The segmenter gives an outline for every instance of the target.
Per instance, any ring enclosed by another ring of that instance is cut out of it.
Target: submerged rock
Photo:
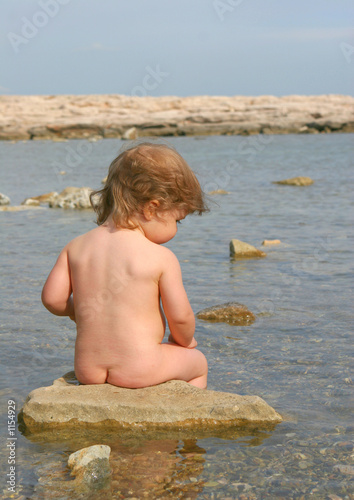
[[[231,302],[223,304],[213,306],[205,309],[197,313],[197,318],[208,321],[219,322],[225,322],[234,325],[240,325],[238,326],[248,325],[254,322],[256,318],[254,314],[250,311],[243,305],[236,302]]]
[[[237,239],[232,239],[230,243],[230,256],[236,258],[244,258],[261,257],[265,257],[266,255],[264,252],[247,243]]]
[[[75,480],[80,488],[101,489],[107,486],[110,480],[111,472],[109,460],[111,449],[109,446],[103,445],[95,445],[82,449],[70,455],[67,464],[71,470],[71,474],[75,476]]]
[[[242,396],[230,393],[199,389],[183,381],[174,380],[155,386],[138,389],[128,389],[107,384],[85,385],[74,385],[75,380],[73,371],[54,381],[52,386],[36,389],[29,394],[19,415],[19,420],[28,433],[33,433],[58,428],[77,428],[88,427],[109,429],[121,428],[154,429],[176,429],[198,427],[215,428],[247,425],[261,427],[273,425],[282,421],[281,416],[262,399],[257,396]]]
[[[4,194],[0,193],[0,206],[5,206],[10,204],[10,198]]]
[[[217,189],[215,190],[209,191],[208,194],[211,195],[222,195],[229,194],[231,193],[223,189]]]
[[[4,206],[0,206],[0,211],[16,212],[28,210],[44,210],[44,208],[39,206],[35,204],[27,204],[25,205],[21,205],[7,206],[9,205]]]
[[[313,184],[315,182],[309,177],[299,176],[297,177],[291,178],[279,181],[275,181],[272,183],[277,184],[283,185],[302,186],[308,186]]]
[[[70,208],[81,209],[92,208],[90,201],[90,196],[92,189],[88,187],[76,188],[78,187],[67,187],[59,194],[53,197],[49,201],[49,207],[54,208]]]

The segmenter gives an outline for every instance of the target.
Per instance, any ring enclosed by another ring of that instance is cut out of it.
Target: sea
[[[181,264],[185,288],[195,314],[206,307],[232,302],[241,303],[257,316],[255,322],[245,327],[196,319],[196,339],[209,364],[208,389],[261,397],[282,415],[283,421],[271,429],[224,428],[212,431],[199,427],[191,431],[140,433],[79,430],[66,433],[58,431],[49,436],[29,435],[16,425],[11,436],[12,407],[17,415],[31,390],[48,385],[73,368],[75,331],[71,320],[51,315],[41,304],[41,289],[61,249],[73,238],[95,227],[94,213],[89,210],[56,209],[45,206],[21,211],[0,211],[1,255],[0,297],[1,361],[1,498],[24,499],[54,499],[89,498],[77,490],[66,461],[71,453],[93,444],[108,444],[111,448],[112,479],[105,490],[93,492],[91,498],[122,498],[244,499],[354,499],[353,338],[354,317],[353,300],[354,135],[350,134],[214,136],[153,139],[174,146],[194,170],[207,196],[210,211],[206,214],[188,216],[178,228],[177,236],[166,245],[175,253]],[[0,142],[0,192],[10,197],[12,205],[20,205],[25,198],[63,189],[68,186],[99,188],[113,158],[130,143],[116,139],[92,140]],[[265,258],[231,259],[228,244],[235,238],[253,245],[267,253]],[[278,181],[298,176],[310,177],[315,183],[305,187],[274,184]],[[15,460],[15,489],[9,483],[11,460]],[[278,245],[262,246],[263,240],[281,240]]]

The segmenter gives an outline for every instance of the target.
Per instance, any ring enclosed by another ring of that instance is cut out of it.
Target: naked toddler
[[[183,285],[180,265],[175,255],[161,244],[171,240],[177,232],[177,223],[191,213],[201,214],[207,210],[199,183],[189,166],[174,149],[162,144],[142,143],[123,152],[112,162],[104,188],[91,194],[91,200],[97,215],[98,227],[74,239],[62,250],[43,288],[41,301],[49,311],[60,316],[68,316],[76,322],[77,330],[75,349],[75,375],[82,384],[99,384],[107,382],[114,385],[130,388],[139,388],[158,384],[173,379],[184,380],[197,387],[207,388],[207,362],[205,356],[195,348],[197,343],[194,337],[195,319]],[[167,343],[162,343],[166,327],[165,315],[171,334]]]

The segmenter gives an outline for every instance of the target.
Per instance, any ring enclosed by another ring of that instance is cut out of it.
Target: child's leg
[[[207,377],[208,367],[206,358],[198,349],[189,349],[170,343],[172,344],[160,344],[152,351],[146,353],[145,358],[141,357],[138,364],[134,361],[134,366],[113,367],[108,370],[107,382],[113,385],[130,388],[139,388],[156,385],[174,379],[185,381],[197,387],[205,389],[207,386]]]

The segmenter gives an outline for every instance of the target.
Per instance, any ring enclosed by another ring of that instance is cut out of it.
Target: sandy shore
[[[31,96],[10,96],[2,95],[0,99],[0,140],[52,139],[57,140],[68,138],[106,138],[119,137],[132,138],[150,136],[219,135],[223,134],[232,135],[340,132],[354,132],[354,97],[339,95],[274,97],[270,96],[249,97],[237,96],[232,97],[214,96],[177,97],[133,97],[121,95],[83,95]]]

